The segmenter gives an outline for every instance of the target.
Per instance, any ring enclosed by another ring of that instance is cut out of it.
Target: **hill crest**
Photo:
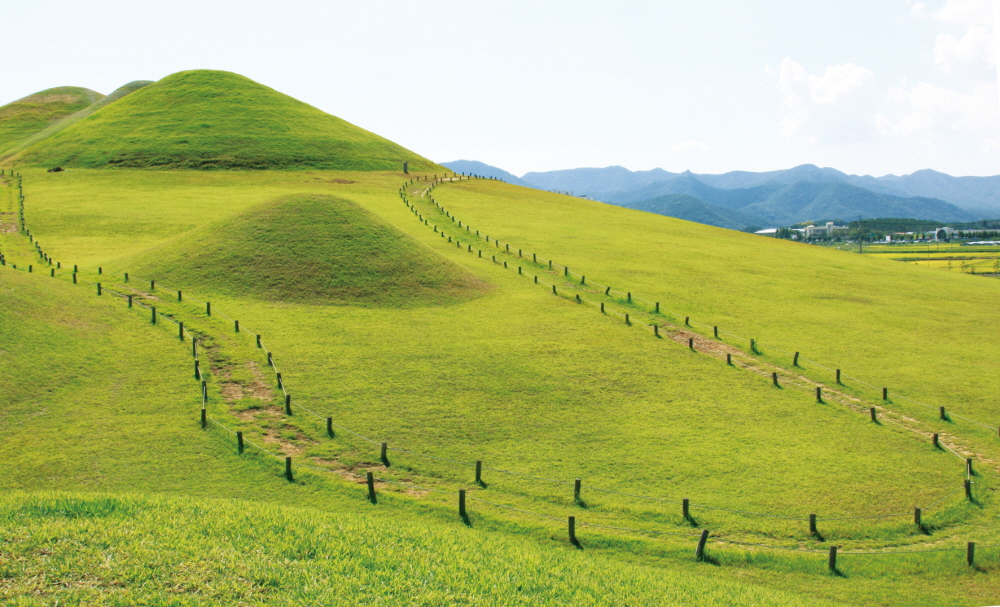
[[[386,139],[240,75],[222,71],[196,70],[177,73],[144,87],[22,151],[17,158],[24,165],[93,168],[246,169],[400,170],[406,160],[415,171],[442,169],[437,165]]]

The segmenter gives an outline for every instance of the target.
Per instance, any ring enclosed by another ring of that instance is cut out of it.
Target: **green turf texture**
[[[72,605],[389,605],[645,605],[835,605],[829,602],[727,580],[719,580],[645,566],[596,561],[576,552],[537,546],[526,541],[454,527],[416,522],[400,525],[387,518],[350,512],[334,513],[237,500],[203,500],[197,503],[179,498],[89,495],[42,494],[0,497],[0,534],[15,541],[2,568],[6,581],[0,588],[0,600],[11,606]]]
[[[578,475],[599,486],[623,481],[659,494],[733,506],[749,504],[829,515],[876,507],[907,509],[922,500],[911,491],[960,479],[953,456],[930,451],[927,441],[872,424],[856,413],[814,403],[806,394],[770,388],[766,381],[673,345],[578,304],[554,297],[511,270],[459,249],[418,221],[397,196],[399,175],[261,172],[255,174],[79,171],[56,175],[30,170],[25,176],[29,224],[50,253],[65,263],[87,259],[86,278],[94,280],[95,265],[112,266],[161,242],[293,192],[347,198],[496,288],[482,297],[452,306],[405,309],[270,303],[213,292],[199,293],[265,335],[297,400],[360,431],[401,446],[568,479]],[[464,220],[502,240],[536,239],[537,251],[618,288],[646,284],[635,292],[673,307],[665,293],[702,294],[715,309],[733,303],[730,315],[752,325],[760,320],[734,306],[745,303],[803,325],[782,335],[821,343],[841,339],[859,345],[851,365],[892,371],[892,365],[870,358],[872,340],[850,323],[825,326],[820,309],[801,304],[802,291],[819,287],[797,277],[818,273],[862,274],[862,283],[837,282],[841,297],[864,298],[876,279],[898,319],[882,327],[885,342],[903,339],[907,325],[925,323],[921,310],[940,310],[944,300],[930,298],[905,265],[814,248],[785,248],[774,240],[744,236],[664,218],[641,222],[647,214],[582,207],[577,200],[485,182],[442,185],[434,195]],[[877,557],[881,564],[864,566],[860,557],[848,558],[848,583],[835,586],[819,579],[822,557],[787,558],[741,557],[734,553],[720,562],[765,583],[866,603],[945,604],[985,604],[996,590],[994,566],[962,575],[960,557]],[[954,505],[929,537],[920,537],[908,523],[820,523],[831,542],[851,541],[851,547],[960,545],[969,538],[988,544],[997,534],[988,471],[982,461],[984,494],[980,505]],[[485,493],[558,516],[575,511],[583,522],[627,518],[661,528],[685,529],[675,511],[586,495],[587,507],[576,509],[563,489],[527,489],[491,474]],[[802,522],[767,524],[699,512],[702,525],[735,534],[768,535],[767,541],[824,548],[804,537]],[[910,363],[923,369],[918,388],[946,390],[950,381],[975,385],[950,348],[934,358],[926,347]],[[344,465],[372,464],[372,448],[344,438],[325,443],[315,428],[295,418],[312,441],[301,441],[307,457],[339,459]],[[387,474],[411,477],[448,490],[468,481],[467,473],[395,455]],[[944,279],[959,318],[994,315],[977,285],[993,281]],[[956,435],[985,457],[994,457],[996,447],[964,424],[920,419],[927,429]],[[620,538],[599,539],[590,531],[591,549],[648,556],[661,545]],[[195,307],[162,303],[169,312],[199,320]],[[531,524],[504,518],[508,531],[531,535]],[[45,487],[42,471],[15,482]],[[678,280],[676,266],[688,269],[699,280]],[[428,508],[437,503],[431,494],[413,501]],[[560,279],[541,268],[529,268],[552,282]],[[947,365],[950,377],[926,372]],[[615,264],[593,252],[594,242]],[[453,230],[443,215],[437,225]],[[755,263],[767,271],[746,272]],[[743,272],[729,277],[730,265]],[[559,289],[578,287],[565,280]]]
[[[103,97],[100,93],[80,87],[59,87],[45,90],[0,107],[0,159],[7,157],[18,144],[52,124],[92,105]]]
[[[117,264],[119,270],[167,283],[184,285],[189,289],[253,299],[320,304],[352,304],[405,307],[449,304],[475,297],[489,288],[485,283],[350,200],[328,195],[297,194],[255,205],[227,219],[217,221]]]
[[[433,170],[441,167],[392,142],[242,76],[222,71],[196,70],[173,74],[107,106],[18,154],[18,164],[40,166],[211,169],[292,169],[313,168],[347,170],[401,170],[404,160],[415,170]]]

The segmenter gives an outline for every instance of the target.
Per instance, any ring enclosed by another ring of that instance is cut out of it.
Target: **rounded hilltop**
[[[54,123],[90,106],[104,97],[101,93],[81,87],[57,87],[38,92],[0,107],[0,158],[6,155],[7,151],[26,138],[44,129]]]
[[[224,71],[198,70],[176,73],[106,105],[89,116],[22,151],[18,157],[19,164],[89,168],[248,169],[308,169],[376,171],[397,170],[407,160],[413,170],[444,170],[439,166],[386,139],[240,75]]]

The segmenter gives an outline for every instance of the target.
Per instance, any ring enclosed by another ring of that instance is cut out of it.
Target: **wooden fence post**
[[[577,478],[574,482],[574,500],[578,502],[580,501],[581,489],[582,483],[581,479]]]
[[[326,429],[328,436],[333,437],[335,434],[333,428],[333,421],[332,417],[326,417]]]
[[[922,528],[922,513],[921,508],[915,506],[914,511],[914,523],[918,528]]]
[[[388,466],[387,451],[387,442],[382,442],[380,452],[380,459],[384,465]]]
[[[840,369],[836,369],[836,382],[837,384],[841,384],[841,371]]]
[[[822,394],[822,389],[820,386],[816,386],[816,401],[819,403],[823,403]]]
[[[947,417],[945,408],[946,407],[943,406],[939,407],[939,409],[940,419],[943,420],[947,421]]]
[[[705,547],[709,533],[707,529],[704,529],[701,533],[696,550],[696,561],[700,562],[704,560],[705,552]]]
[[[368,492],[369,501],[373,504],[377,504],[377,499],[374,481],[373,473],[369,471],[366,478],[367,482]]]
[[[870,407],[871,422],[878,423],[877,415],[877,411],[875,407]]]
[[[817,525],[817,519],[816,514],[809,514],[809,530],[810,534],[814,535],[818,534]]]
[[[934,433],[932,441],[933,447],[937,449],[940,448],[939,435],[940,434]]]
[[[968,542],[967,547],[967,553],[966,558],[968,566],[973,567],[975,566],[975,542]]]
[[[835,572],[837,571],[837,556],[838,546],[831,546],[829,550],[828,567],[830,571]]]
[[[285,414],[289,416],[293,415],[292,414],[291,401],[291,394],[285,394]]]
[[[210,302],[206,302],[206,316],[211,316],[211,302],[209,301]]]
[[[155,325],[156,323],[156,316],[157,316],[155,307],[151,307],[151,324]]]
[[[234,320],[234,332],[239,333],[240,329],[238,320]]]
[[[292,457],[289,456],[285,458],[285,473],[286,479],[291,483],[294,479],[292,469]]]
[[[799,356],[799,352],[795,352],[793,358],[793,366],[799,366],[798,364]]]
[[[177,300],[178,302],[182,302],[182,291],[178,290],[177,293]]]
[[[886,401],[887,399],[888,401],[888,390],[885,386],[882,389],[882,400]]]
[[[480,485],[483,485],[482,478],[482,460],[476,460],[475,473],[475,482]]]
[[[579,543],[576,536],[576,525],[575,516],[568,516],[568,531],[569,539],[570,543],[577,547]]]
[[[183,321],[178,323],[179,331],[179,339],[180,341],[184,341],[184,325]]]
[[[238,453],[241,454],[244,452],[244,440],[242,431],[237,431],[237,437]]]
[[[459,489],[459,513],[460,517],[464,520],[468,518],[466,508],[466,489]]]
[[[128,303],[128,307],[131,308],[133,307],[133,297],[132,295],[128,295],[127,297]]]
[[[690,520],[690,503],[689,498],[683,498],[682,503],[682,518],[686,521]]]
[[[772,380],[773,384],[775,387],[779,387],[779,383],[778,376],[777,372],[772,372]]]

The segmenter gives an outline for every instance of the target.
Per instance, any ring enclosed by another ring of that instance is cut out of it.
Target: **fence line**
[[[749,516],[759,516],[775,518],[781,518],[789,520],[807,520],[801,517],[795,517],[784,515],[780,515],[769,513],[762,513],[739,509],[735,509],[709,506],[701,504],[690,504],[701,508],[719,510]],[[563,484],[572,484],[572,481],[542,477],[498,468],[493,468],[487,467],[488,470],[510,475],[542,481]],[[476,465],[471,462],[463,462],[446,458],[414,452],[397,448],[393,448],[393,450],[405,452],[412,455],[445,461],[450,461],[467,466]],[[334,424],[331,419],[331,425],[335,425],[339,428],[363,440],[372,444],[379,444],[378,441],[373,440],[339,424]],[[663,502],[668,503],[670,501],[650,496],[643,496],[632,494],[633,497],[650,501]],[[624,493],[613,490],[608,490],[587,485],[588,489],[625,495]],[[237,325],[242,333],[255,337],[255,334],[246,327]],[[297,404],[296,406],[302,408],[319,419],[324,419],[322,416],[303,406]],[[278,376],[277,366],[269,356],[269,363],[276,377]],[[279,380],[279,385],[286,398],[288,394],[285,388],[284,382]],[[881,518],[886,515],[869,515],[871,516],[853,517],[848,518]],[[233,320],[218,309],[216,309],[218,314],[228,319]],[[169,288],[161,284],[160,287],[169,290],[180,292],[179,290]],[[263,346],[262,342],[257,342],[261,344],[261,349],[266,353],[270,352]],[[612,313],[628,318],[627,316],[612,310]],[[160,314],[176,324],[176,321],[171,318]],[[140,277],[134,277],[135,279],[144,281],[147,280]],[[143,307],[153,307],[151,306],[145,306],[139,301],[139,305]],[[648,327],[652,326],[645,323],[638,322]],[[203,303],[196,299],[188,297],[189,299]],[[549,285],[542,280],[542,284]],[[595,303],[588,300],[588,303]],[[822,520],[831,520],[829,519],[819,519]]]
[[[657,310],[661,313],[665,312],[677,318],[686,318],[688,326],[694,325],[714,329],[718,325],[709,325],[692,320],[688,317],[659,306],[659,302],[655,302],[639,297],[634,297],[631,292],[617,290],[591,280],[587,280],[586,284],[606,289],[606,295],[613,293],[626,297],[628,302],[642,301],[648,304],[657,306]],[[719,332],[753,344],[757,347],[769,349],[792,355],[793,353],[769,344],[764,344],[756,340],[740,336],[721,329]],[[420,195],[426,195],[434,206],[454,221],[458,220],[429,194],[439,185],[437,181]],[[572,271],[566,266],[553,261],[541,258],[541,262],[547,262],[551,268],[563,268],[565,277],[576,277],[582,280],[586,276]],[[994,426],[956,414],[949,413],[949,417],[954,417],[1000,433],[1000,427]],[[939,408],[892,391],[890,394],[931,409]],[[878,391],[878,387],[846,375],[844,377]],[[802,357],[803,362],[809,362],[832,372],[835,370],[808,359]],[[401,187],[401,196],[409,207],[409,201]],[[509,243],[502,243],[506,246],[514,246]],[[499,247],[500,241],[493,239]],[[485,236],[488,244],[490,236]],[[536,255],[532,254],[532,260],[536,259]],[[479,230],[475,232],[479,237]],[[442,183],[449,180],[441,180]],[[465,223],[466,228],[470,225]]]

